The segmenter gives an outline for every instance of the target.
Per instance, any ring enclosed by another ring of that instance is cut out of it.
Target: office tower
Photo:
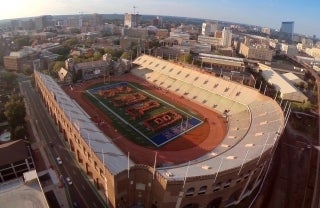
[[[294,30],[294,22],[292,21],[285,21],[287,22],[282,22],[280,30],[280,39],[288,41],[292,41]]]
[[[218,29],[218,22],[216,21],[212,21],[214,22],[206,22],[202,23],[202,35],[206,36],[213,35]]]
[[[224,47],[230,47],[231,45],[232,36],[232,32],[229,28],[225,27],[222,31],[222,41],[221,45]]]
[[[128,28],[136,27],[140,24],[141,16],[142,15],[136,14],[130,14],[126,13],[125,15],[124,13],[124,26]]]

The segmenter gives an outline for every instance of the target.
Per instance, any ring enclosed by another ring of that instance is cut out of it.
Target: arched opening
[[[199,204],[195,203],[190,203],[186,205],[182,208],[198,208],[199,206]]]
[[[227,204],[233,203],[237,201],[238,201],[239,198],[242,191],[242,189],[239,189],[237,190],[231,194],[228,200],[227,199]]]
[[[202,186],[199,190],[198,195],[202,195],[206,193],[207,187],[208,186]]]
[[[192,187],[187,190],[185,195],[188,196],[192,196],[194,194],[195,190],[196,189]]]
[[[221,204],[222,201],[222,197],[218,197],[220,198],[217,198],[211,201],[207,206],[207,208],[219,208]]]

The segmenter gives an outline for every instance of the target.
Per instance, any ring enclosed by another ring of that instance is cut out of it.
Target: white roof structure
[[[40,73],[39,75],[48,89],[54,97],[60,108],[64,111],[66,115],[73,124],[78,130],[85,141],[99,159],[104,162],[105,166],[111,173],[115,175],[123,170],[127,170],[128,164],[128,160],[127,155],[122,152],[112,141],[109,137],[108,137],[92,122],[90,118],[80,106],[64,92],[61,88],[50,76]],[[129,163],[130,166],[134,164],[130,159]]]
[[[296,84],[298,84],[302,82],[302,83],[306,83],[306,82],[294,74],[290,72],[286,73],[280,75],[285,78],[285,79],[291,83]]]
[[[244,66],[244,59],[242,58],[238,58],[225,56],[202,53],[199,53],[199,56],[202,60],[219,64],[230,65],[242,67]]]
[[[282,99],[287,100],[299,102],[303,102],[308,100],[308,98],[301,92],[287,81],[279,74],[276,72],[270,67],[266,65],[259,63],[259,69],[262,70],[262,75],[266,81],[274,86],[276,90],[280,92],[280,95]]]
[[[133,62],[141,67],[132,70],[132,73],[146,80],[151,83],[165,88],[192,101],[205,106],[222,114],[228,109],[228,131],[222,143],[203,156],[187,163],[172,166],[160,167],[156,169],[160,174],[168,180],[182,180],[186,177],[199,177],[207,175],[214,175],[224,171],[236,168],[240,169],[241,165],[261,157],[263,153],[271,150],[277,141],[284,127],[284,118],[283,113],[279,105],[272,99],[262,95],[256,90],[240,84],[226,80],[183,66],[167,61],[146,55],[142,55]]]
[[[66,68],[61,67],[58,73],[59,78],[60,80],[64,80],[67,74],[68,74],[68,70],[64,69]]]
[[[33,208],[49,208],[48,204],[39,182],[36,178],[37,178],[35,171],[32,171],[32,173],[28,173],[27,176],[28,180],[24,182],[22,178],[11,180],[0,184],[0,201],[1,207],[6,208],[14,207]]]

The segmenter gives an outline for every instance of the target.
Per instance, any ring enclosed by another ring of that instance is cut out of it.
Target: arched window
[[[188,189],[186,193],[186,196],[192,196],[194,194],[195,190],[196,189],[192,187]]]
[[[199,190],[198,195],[202,195],[206,193],[207,187],[208,186],[202,186]]]
[[[182,208],[198,208],[199,206],[199,204],[195,203],[192,203],[188,204]]]

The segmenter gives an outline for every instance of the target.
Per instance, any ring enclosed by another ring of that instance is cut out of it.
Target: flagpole
[[[184,188],[186,181],[189,169],[190,165],[190,160],[188,163],[187,169],[185,174],[182,190]]]
[[[156,169],[157,156],[158,152],[155,153],[154,165],[153,170],[154,168],[153,173],[153,178],[154,180]]]
[[[130,152],[128,152],[128,162],[127,166],[129,167],[127,167],[128,171],[128,179],[130,176]]]
[[[238,175],[239,175],[242,169],[248,154],[249,150],[249,148],[247,151],[244,159],[239,170]]]
[[[214,183],[213,181],[214,184],[216,180],[219,172],[222,165],[223,161],[224,158],[222,156],[221,161],[216,174],[214,179]]]

